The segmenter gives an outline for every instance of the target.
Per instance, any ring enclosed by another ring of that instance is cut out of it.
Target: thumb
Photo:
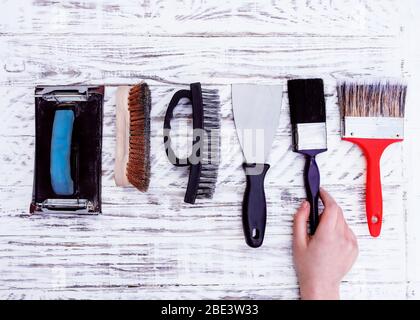
[[[307,222],[309,218],[310,210],[309,204],[306,200],[302,202],[300,207],[297,211],[294,217],[293,236],[293,243],[295,248],[302,247],[306,247],[308,241],[307,226]]]

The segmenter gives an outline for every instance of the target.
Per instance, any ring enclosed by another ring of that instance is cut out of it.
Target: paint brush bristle
[[[323,79],[294,79],[288,81],[288,93],[290,109],[291,122],[292,124],[303,123],[320,123],[326,121],[325,100],[324,95]]]
[[[319,152],[326,151],[327,147],[326,124],[326,114],[323,79],[295,79],[288,81],[288,93],[292,128],[293,136],[292,134],[294,151],[301,152],[305,150],[319,150]]]
[[[388,80],[388,81],[365,82],[355,81],[344,81],[338,84],[337,88],[338,96],[338,102],[345,117],[404,117],[407,86],[401,82]]]
[[[128,179],[131,184],[141,191],[145,192],[148,188],[150,180],[150,121],[151,99],[150,89],[146,83],[143,82],[132,87],[129,92],[128,101],[128,109],[130,114],[129,133],[129,152],[128,161],[126,169],[126,174]]]

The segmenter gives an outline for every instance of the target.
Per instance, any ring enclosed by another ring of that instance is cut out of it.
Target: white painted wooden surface
[[[112,0],[94,1],[2,0],[0,7],[0,185],[0,298],[131,298],[140,299],[163,298],[267,298],[271,299],[298,298],[298,289],[291,259],[291,217],[304,195],[302,184],[303,159],[291,151],[287,95],[284,94],[280,123],[270,160],[272,167],[267,175],[266,186],[269,213],[265,244],[259,250],[248,248],[243,239],[240,214],[244,182],[241,153],[234,133],[229,84],[236,82],[283,84],[291,77],[316,76],[324,78],[327,96],[329,151],[319,157],[323,185],[336,197],[359,240],[360,254],[358,261],[343,283],[342,296],[349,299],[420,298],[420,218],[418,210],[420,199],[418,160],[419,156],[420,47],[418,39],[420,5],[418,1],[372,0],[196,1],[122,1]],[[95,217],[26,216],[32,189],[34,142],[34,122],[33,89],[36,84],[106,84],[103,153],[103,215]],[[405,143],[392,145],[384,155],[382,161],[384,204],[384,223],[381,237],[375,240],[369,236],[365,218],[363,197],[365,174],[363,158],[358,148],[339,139],[339,117],[334,85],[337,78],[359,76],[404,76],[409,84]],[[160,136],[165,108],[173,91],[197,80],[221,90],[223,148],[219,182],[214,199],[191,206],[182,202],[187,176],[185,171],[171,166],[164,155]],[[151,84],[153,102],[152,121],[152,173],[150,191],[143,195],[133,189],[121,189],[113,186],[115,86],[119,84],[134,83],[143,78]]]

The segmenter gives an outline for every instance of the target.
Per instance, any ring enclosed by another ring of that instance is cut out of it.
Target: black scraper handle
[[[266,224],[266,218],[267,214],[266,201],[264,189],[264,180],[266,173],[271,166],[268,164],[248,164],[244,163],[243,165],[246,175],[246,186],[243,203],[243,212],[242,216],[243,220],[243,225],[246,242],[250,247],[256,248],[262,245],[263,242]]]
[[[318,166],[316,162],[315,155],[311,156],[307,154],[306,161],[304,171],[304,179],[306,192],[308,201],[310,205],[310,216],[309,220],[310,234],[314,235],[317,227],[319,223],[319,213],[318,204],[319,200],[320,180],[320,174]]]

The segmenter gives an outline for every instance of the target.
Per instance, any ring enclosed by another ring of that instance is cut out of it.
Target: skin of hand
[[[319,299],[332,300],[339,299],[339,289],[342,278],[348,273],[355,261],[358,255],[358,246],[356,237],[346,222],[341,208],[337,204],[330,194],[321,188],[320,191],[320,196],[324,206],[324,210],[320,217],[320,221],[314,236],[307,235],[307,223],[310,212],[310,207],[308,202],[304,201],[296,213],[294,219],[293,242],[293,253],[294,263],[300,287],[301,299]]]

